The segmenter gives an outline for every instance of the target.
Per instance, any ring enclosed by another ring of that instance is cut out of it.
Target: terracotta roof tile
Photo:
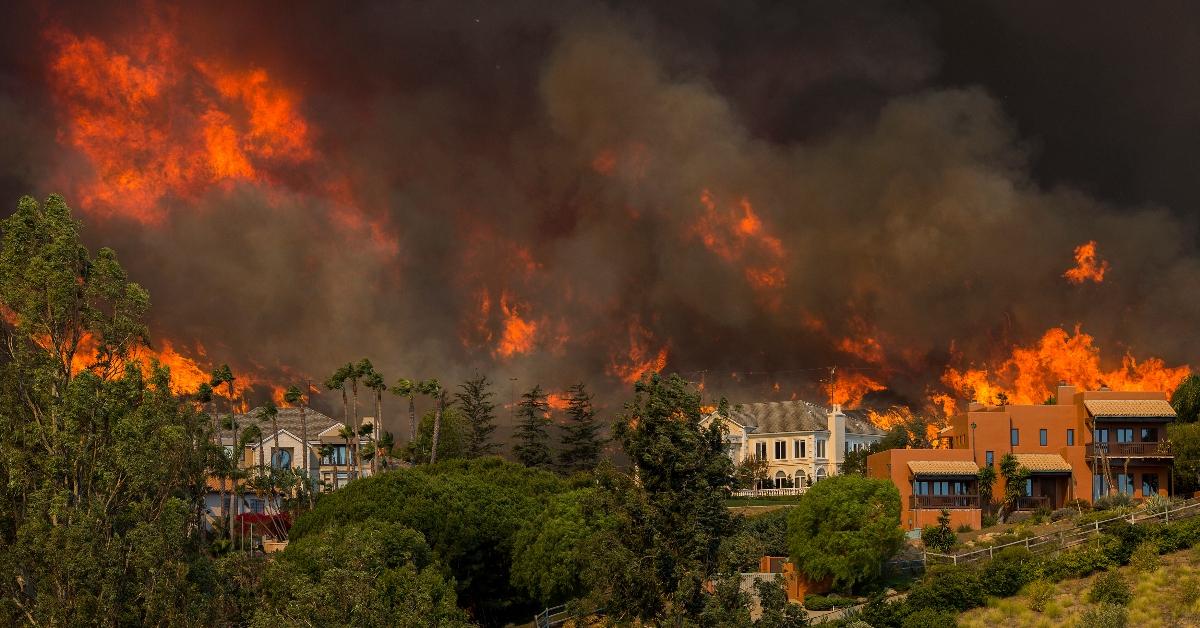
[[[913,475],[926,476],[973,476],[977,475],[979,468],[973,461],[909,461],[908,466]]]
[[[1084,400],[1085,406],[1090,415],[1097,417],[1175,417],[1176,413],[1169,403],[1164,399],[1152,400],[1096,400]]]
[[[1060,454],[1022,453],[1013,454],[1019,466],[1027,469],[1032,473],[1057,473],[1064,472],[1068,473],[1072,471],[1072,467]]]

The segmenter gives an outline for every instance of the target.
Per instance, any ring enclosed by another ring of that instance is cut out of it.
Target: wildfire
[[[546,401],[550,409],[555,410],[564,410],[568,408],[569,404],[569,399],[566,394],[558,393],[551,393],[547,395]]]
[[[261,179],[272,166],[301,163],[313,156],[308,125],[298,111],[296,95],[274,82],[263,68],[232,70],[188,54],[160,20],[117,48],[96,38],[52,29],[47,36],[57,49],[50,63],[50,81],[65,114],[62,139],[84,154],[94,171],[94,179],[80,189],[84,206],[132,218],[144,223],[156,223],[164,217],[160,201],[166,197],[194,198],[209,186],[225,181]]]
[[[832,403],[840,404],[848,408],[857,407],[868,393],[887,389],[884,384],[861,372],[853,371],[843,374],[839,372],[830,385],[829,390]]]
[[[1102,283],[1109,266],[1108,262],[1098,257],[1097,250],[1097,243],[1093,240],[1075,247],[1074,254],[1076,266],[1065,271],[1063,275],[1069,282],[1078,285],[1090,280],[1096,283]]]
[[[634,383],[641,379],[643,375],[652,372],[660,372],[665,368],[669,351],[665,346],[655,351],[650,348],[653,343],[653,338],[650,332],[636,318],[631,320],[628,327],[629,339],[628,348],[624,355],[613,354],[610,358],[610,362],[607,372],[627,383]]]
[[[985,404],[995,404],[1004,396],[1010,404],[1041,404],[1053,394],[1057,382],[1062,380],[1087,389],[1097,389],[1103,386],[1122,391],[1164,391],[1170,394],[1190,372],[1188,365],[1169,367],[1159,358],[1150,358],[1140,361],[1127,351],[1117,368],[1105,370],[1101,365],[1099,348],[1095,346],[1093,337],[1081,331],[1079,324],[1072,334],[1061,328],[1051,328],[1032,346],[1014,348],[1010,357],[995,368],[959,370],[948,366],[942,378],[943,384],[964,397]]]
[[[781,240],[769,234],[748,199],[742,198],[733,209],[726,211],[719,210],[713,194],[707,189],[702,192],[699,200],[705,211],[693,228],[693,234],[712,252],[727,262],[742,265],[743,274],[748,282],[756,291],[773,294],[785,285],[786,278],[782,265],[786,256]]]
[[[538,323],[521,317],[516,305],[510,306],[507,292],[502,292],[500,300],[500,307],[503,317],[501,337],[497,346],[493,353],[496,357],[508,358],[514,355],[527,353],[532,349],[538,327]]]
[[[910,443],[922,437],[934,448],[943,447],[947,444],[940,440],[940,426],[934,422],[927,422],[916,416],[910,408],[903,406],[894,406],[882,412],[872,410],[868,411],[868,418],[876,426],[883,430],[888,431],[898,426],[903,426],[909,437]],[[917,434],[915,430],[920,430],[922,434]]]

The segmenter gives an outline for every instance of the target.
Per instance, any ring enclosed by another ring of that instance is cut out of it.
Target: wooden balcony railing
[[[962,495],[911,495],[910,500],[910,509],[980,509],[980,499],[978,494]]]
[[[1153,457],[1172,457],[1170,442],[1144,442],[1122,443],[1113,442],[1101,443],[1093,443],[1088,452],[1091,457],[1099,457],[1103,453],[1110,457],[1126,457],[1130,456]]]
[[[1016,505],[1016,510],[1036,510],[1045,507],[1050,507],[1050,498],[1043,496],[1022,496],[1017,498]]]

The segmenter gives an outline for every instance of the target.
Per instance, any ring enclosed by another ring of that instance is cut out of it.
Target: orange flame
[[[655,352],[650,347],[653,343],[653,338],[651,332],[641,325],[640,321],[635,318],[628,324],[629,342],[628,348],[624,356],[615,354],[610,357],[610,363],[607,370],[609,374],[616,376],[626,383],[634,383],[641,379],[643,375],[652,372],[661,372],[666,366],[668,351],[667,347],[662,347]]]
[[[712,193],[705,188],[699,198],[705,211],[691,231],[709,250],[727,262],[741,264],[746,281],[757,291],[773,295],[786,284],[786,276],[782,266],[786,255],[781,240],[769,234],[747,198],[741,199],[734,210],[720,211]]]
[[[569,399],[566,394],[558,393],[549,393],[546,400],[549,407],[553,410],[565,410],[569,405]]]
[[[1093,240],[1075,247],[1074,254],[1076,266],[1065,271],[1063,275],[1069,282],[1077,285],[1089,280],[1101,284],[1109,267],[1109,262],[1098,257],[1097,250],[1097,243]]]
[[[538,327],[536,322],[524,319],[519,313],[516,304],[510,307],[508,294],[502,291],[500,301],[500,308],[503,314],[503,328],[500,340],[493,354],[503,358],[508,358],[514,355],[527,353],[532,349]]]
[[[902,425],[909,436],[910,442],[917,439],[918,434],[914,433],[913,428],[924,423],[924,429],[921,435],[934,448],[942,448],[949,445],[940,439],[940,432],[941,426],[937,422],[931,421],[925,422],[920,420],[911,409],[905,406],[893,406],[882,412],[870,409],[867,414],[869,419],[876,427],[888,431]]]
[[[853,371],[845,374],[839,372],[830,386],[830,395],[832,403],[840,404],[848,408],[857,407],[868,393],[886,389],[885,385],[871,377],[861,372]]]
[[[948,366],[941,380],[945,385],[963,397],[985,404],[997,404],[1003,394],[1011,404],[1041,404],[1053,395],[1057,381],[1062,380],[1085,389],[1097,389],[1104,386],[1121,391],[1163,391],[1169,394],[1191,373],[1188,365],[1169,367],[1160,358],[1150,358],[1140,361],[1128,352],[1122,357],[1120,366],[1107,371],[1102,367],[1099,348],[1095,346],[1093,337],[1081,331],[1077,324],[1073,335],[1061,328],[1053,328],[1047,331],[1036,344],[1026,347],[1014,346],[1011,356],[995,368],[959,370]]]

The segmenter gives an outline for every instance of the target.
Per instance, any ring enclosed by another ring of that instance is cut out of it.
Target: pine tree
[[[523,394],[517,410],[518,421],[515,434],[517,442],[513,449],[513,454],[517,461],[528,467],[548,467],[552,461],[548,443],[549,439],[547,428],[550,422],[548,416],[549,408],[546,394],[538,384],[533,389]]]
[[[485,375],[478,375],[460,385],[460,391],[455,396],[468,423],[468,438],[466,455],[469,459],[494,454],[497,446],[490,438],[495,429],[495,404],[490,400],[496,395],[491,390],[492,384]]]
[[[598,462],[601,446],[599,435],[600,425],[595,419],[595,413],[592,403],[592,396],[587,392],[584,383],[578,383],[568,389],[567,423],[562,426],[563,433],[562,440],[564,448],[559,457],[559,466],[569,472],[593,469]]]

